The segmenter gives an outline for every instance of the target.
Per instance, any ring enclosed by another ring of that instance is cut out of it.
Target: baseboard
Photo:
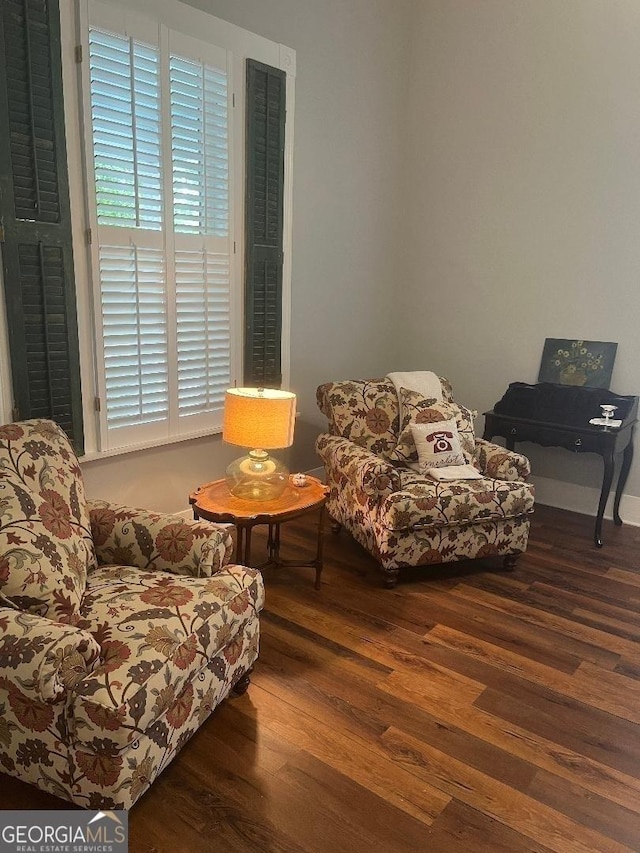
[[[543,504],[596,517],[600,494],[597,489],[532,475],[529,480],[536,486],[536,502]],[[640,526],[640,497],[623,494],[620,506],[620,515],[624,523],[634,526]],[[605,518],[612,519],[613,492],[609,497],[605,511]]]
[[[306,471],[305,473],[318,479],[324,482],[325,480],[325,471],[324,466],[319,466],[319,467],[312,469]]]

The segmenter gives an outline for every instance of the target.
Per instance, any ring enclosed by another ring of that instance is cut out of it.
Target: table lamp
[[[289,471],[281,461],[269,455],[271,449],[288,447],[293,444],[296,396],[292,392],[263,388],[233,388],[226,391],[223,426],[223,441],[250,449],[248,454],[232,462],[227,469],[226,478],[229,489],[234,496],[248,500],[263,501],[275,499],[284,491],[288,481]]]

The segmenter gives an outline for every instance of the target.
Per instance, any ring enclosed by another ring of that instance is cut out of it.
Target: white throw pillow
[[[468,461],[463,452],[455,419],[431,423],[411,423],[410,428],[417,451],[420,468],[424,472],[432,468],[439,468],[451,466],[465,465]]]

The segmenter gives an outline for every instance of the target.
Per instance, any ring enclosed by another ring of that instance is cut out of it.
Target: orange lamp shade
[[[288,447],[293,443],[295,419],[296,395],[291,392],[274,389],[244,388],[234,388],[226,391],[223,426],[223,440],[231,444],[249,448],[271,449]]]

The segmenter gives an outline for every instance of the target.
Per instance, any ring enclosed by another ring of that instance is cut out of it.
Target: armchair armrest
[[[176,515],[155,513],[145,510],[94,500],[88,502],[92,535],[99,564],[110,564],[123,565],[148,570],[160,570],[182,575],[197,577],[209,577],[219,571],[230,558],[234,542],[229,527],[201,520],[197,521],[186,520]]]
[[[21,693],[33,701],[51,703],[55,702],[91,672],[99,662],[100,648],[95,638],[88,632],[67,624],[58,623],[37,615],[8,608],[0,608],[0,673],[0,686],[12,693]]]
[[[331,469],[339,472],[356,488],[370,497],[378,499],[397,491],[401,486],[400,472],[392,464],[365,448],[358,446],[348,439],[321,433],[316,442],[316,450],[327,466]]]
[[[530,462],[527,457],[483,439],[476,439],[476,446],[474,456],[474,460],[483,474],[490,477],[507,481],[513,481],[526,480],[531,472]]]

